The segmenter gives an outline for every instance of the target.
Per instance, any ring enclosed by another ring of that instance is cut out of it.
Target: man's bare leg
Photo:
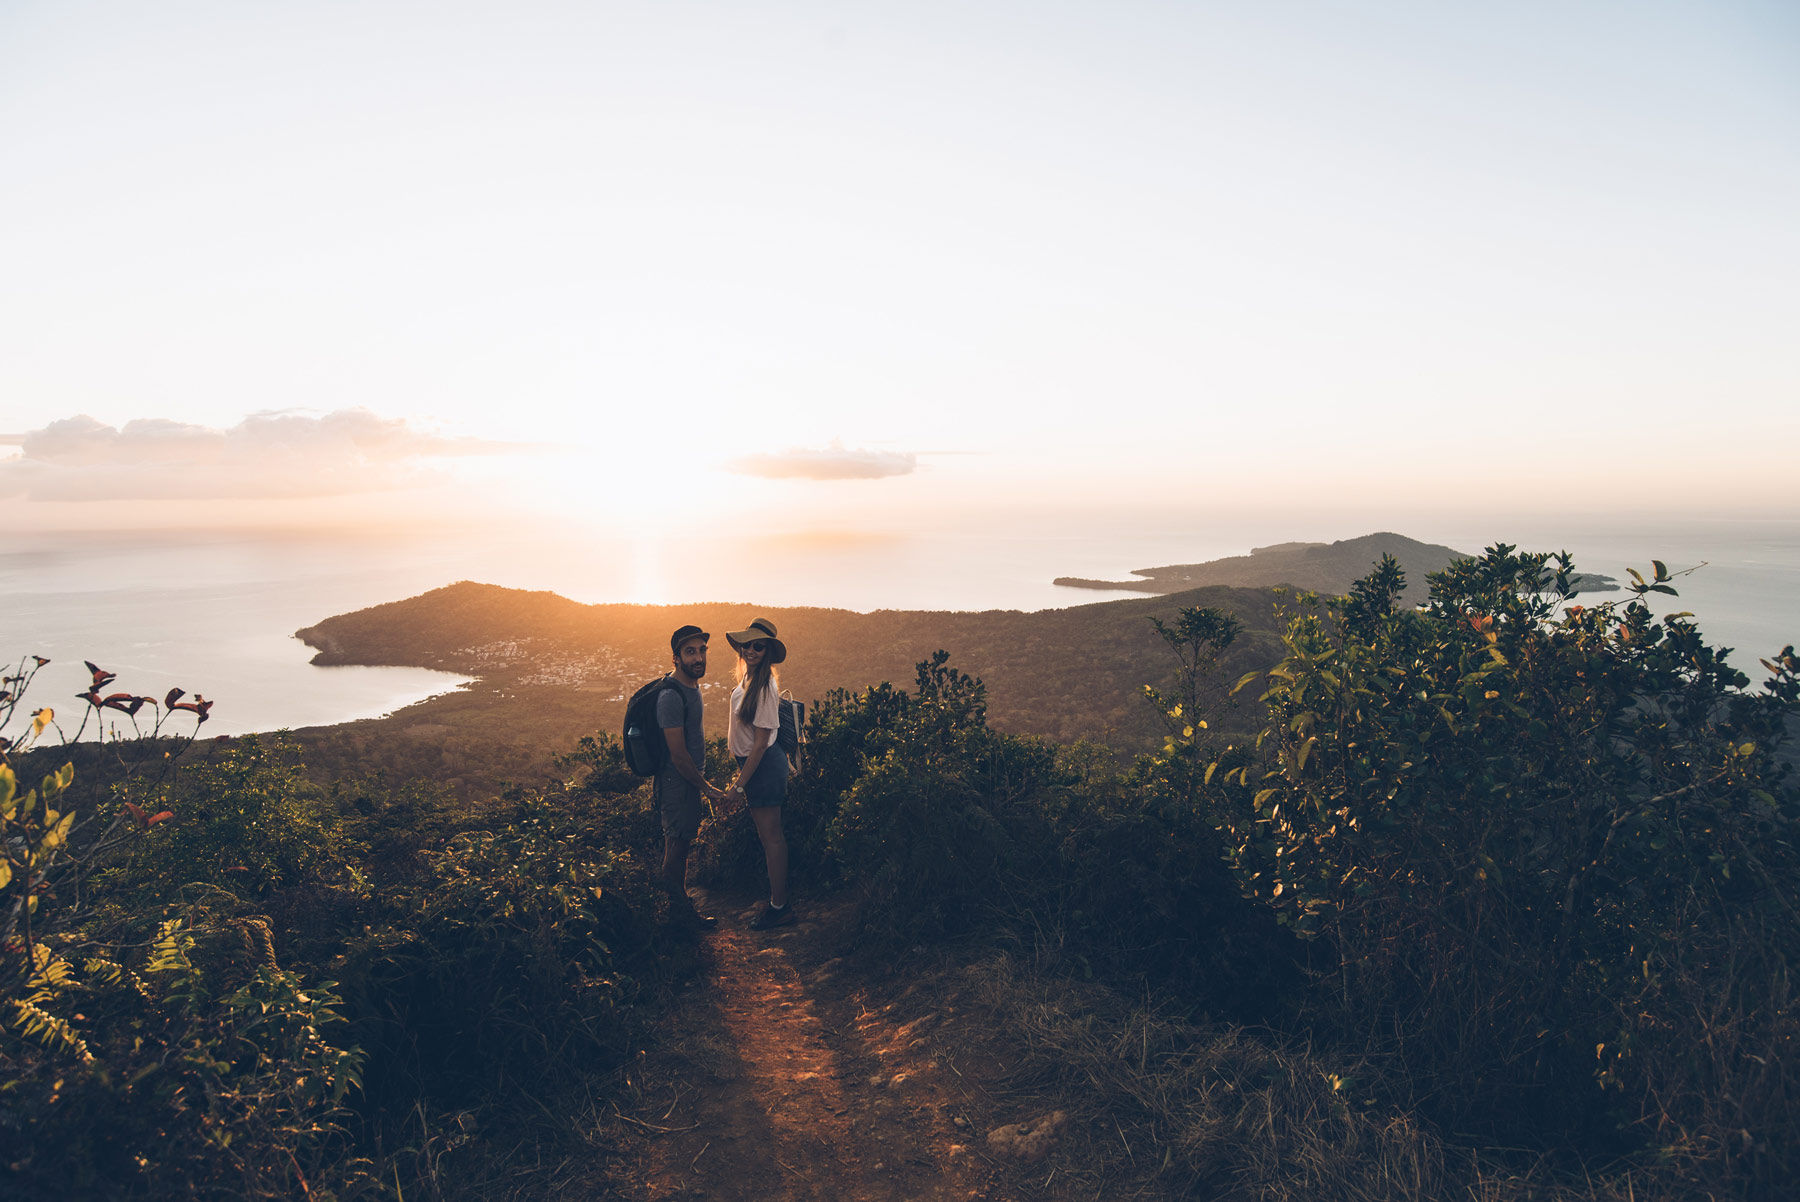
[[[692,840],[665,834],[663,860],[661,868],[661,887],[673,897],[686,897],[686,864]]]

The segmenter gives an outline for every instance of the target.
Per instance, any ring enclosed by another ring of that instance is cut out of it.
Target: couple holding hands
[[[683,625],[670,636],[674,671],[656,701],[656,722],[668,744],[668,761],[654,776],[654,790],[665,838],[661,885],[669,894],[677,919],[702,929],[716,926],[716,919],[698,913],[686,891],[686,860],[702,816],[702,799],[747,806],[763,846],[770,885],[770,901],[750,926],[763,931],[794,921],[787,895],[787,850],[781,815],[789,772],[788,758],[776,741],[779,725],[779,688],[777,668],[788,652],[769,619],[758,617],[746,629],[725,634],[737,657],[737,684],[729,699],[728,746],[739,767],[731,786],[721,790],[704,779],[705,739],[702,722],[703,702],[698,684],[706,671],[709,633],[694,625]]]

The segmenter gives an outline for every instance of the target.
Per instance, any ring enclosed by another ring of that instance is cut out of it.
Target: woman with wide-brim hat
[[[779,728],[779,677],[775,667],[785,661],[788,652],[771,620],[758,616],[744,630],[728,632],[726,638],[738,655],[737,684],[729,700],[728,745],[740,768],[727,797],[745,801],[763,846],[770,885],[770,899],[762,913],[749,925],[761,931],[794,921],[787,893],[788,852],[781,820],[789,772],[788,759],[776,740]]]

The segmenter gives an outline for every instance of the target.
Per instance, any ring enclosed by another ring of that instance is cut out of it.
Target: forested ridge
[[[1426,605],[1408,605],[1406,572],[1387,558],[1340,596],[1217,590],[1041,614],[910,615],[774,610],[813,712],[786,816],[799,895],[842,908],[842,961],[810,961],[820,977],[921,983],[973,1019],[923,1044],[999,1087],[1052,1099],[1068,1120],[1062,1143],[1021,1160],[999,1149],[940,1178],[997,1197],[1775,1199],[1800,1171],[1800,1108],[1790,970],[1800,952],[1800,800],[1785,749],[1800,709],[1800,659],[1784,648],[1750,680],[1683,615],[1656,619],[1640,598],[1676,588],[1659,563],[1610,603],[1575,595],[1572,563],[1500,545],[1432,576]],[[650,879],[660,832],[607,724],[590,721],[543,779],[491,789],[416,776],[309,762],[331,734],[203,741],[205,714],[179,696],[140,698],[101,665],[75,712],[125,725],[117,741],[52,747],[28,655],[1,697],[0,1167],[10,1197],[676,1197],[710,1141],[679,1163],[624,1150],[685,1133],[669,1120],[689,1086],[659,1024],[707,954],[665,921]],[[321,623],[307,637],[338,662],[423,662],[480,674],[493,697],[464,696],[470,736],[540,720],[528,688],[590,699],[659,667],[672,619],[731,630],[744,607],[595,607],[468,584]],[[1148,715],[1117,745],[1032,732],[1027,714],[1074,714],[1095,679]],[[718,891],[755,889],[761,860],[748,826],[723,814],[705,828],[698,877]],[[845,1149],[859,1197],[892,1196],[884,1160]],[[781,1177],[782,1197],[830,1197],[835,1183]],[[581,679],[531,679],[587,655]],[[953,1146],[912,1149],[917,1174]]]

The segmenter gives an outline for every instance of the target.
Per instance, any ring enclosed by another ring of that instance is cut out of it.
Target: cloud
[[[748,455],[728,462],[726,468],[738,474],[777,479],[799,478],[817,480],[874,479],[909,474],[916,469],[917,455],[908,453],[847,448],[834,440],[828,447],[821,449],[792,448],[779,452]]]
[[[219,429],[158,418],[133,420],[119,429],[82,414],[9,438],[21,453],[0,460],[0,495],[40,501],[123,500],[205,500],[320,497],[403,488],[430,480],[433,460],[518,452],[521,445],[439,436],[359,408],[319,414],[290,411],[253,413],[235,426]]]

